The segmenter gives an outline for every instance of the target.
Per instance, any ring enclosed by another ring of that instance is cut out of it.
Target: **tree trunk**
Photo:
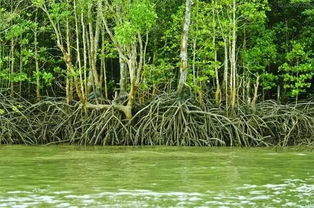
[[[11,41],[10,45],[11,43],[10,52],[10,73],[12,77],[14,73],[15,57],[14,59],[15,44],[14,39],[13,37]],[[9,81],[10,81],[10,95],[13,96],[14,94],[14,82],[11,78]]]
[[[81,28],[82,33],[82,37],[83,53],[83,68],[84,72],[83,77],[84,81],[83,83],[85,90],[86,99],[89,92],[88,86],[87,69],[87,47],[86,32],[86,28],[84,20],[84,15],[82,11],[80,18],[81,22],[81,24],[82,30]]]
[[[256,79],[256,84],[254,86],[254,94],[251,105],[254,106],[255,106],[257,101],[258,95],[258,91],[260,83],[260,76],[258,75]]]
[[[233,8],[232,27],[232,34],[231,53],[230,61],[231,63],[231,81],[230,79],[231,85],[231,105],[232,109],[235,107],[237,95],[237,85],[236,87],[237,80],[236,82],[237,77],[236,58],[236,45],[237,37],[236,32],[237,28],[236,21],[236,0],[233,0],[233,5],[232,10]]]
[[[191,19],[191,4],[192,4],[191,0],[186,0],[185,19],[183,27],[183,32],[181,42],[181,49],[180,56],[181,60],[180,73],[179,83],[178,84],[177,91],[179,94],[182,93],[183,88],[186,83],[188,72],[188,49],[187,51],[188,45],[189,30]]]
[[[224,61],[224,79],[225,101],[226,109],[228,108],[229,104],[229,99],[228,90],[229,90],[228,86],[228,82],[229,78],[228,79],[229,64],[228,57],[229,59],[228,52],[228,43],[227,39],[224,39],[224,56],[225,54]]]
[[[126,64],[121,56],[121,53],[119,53],[119,57],[120,71],[120,80],[119,84],[120,84],[119,96],[123,96],[128,93],[126,91],[127,77],[127,73],[126,73],[127,71]]]
[[[79,34],[80,34],[79,30],[79,26],[78,21],[79,23],[77,12],[76,0],[73,1],[74,7],[75,24],[76,42],[76,53],[78,66],[79,80],[76,81],[79,83],[76,83],[79,93],[80,100],[83,104],[84,103],[87,101],[84,86],[83,79],[82,65],[81,61],[80,44],[80,38]],[[86,70],[85,67],[83,70]]]
[[[34,55],[35,61],[36,77],[36,102],[39,102],[41,98],[40,89],[40,78],[39,73],[40,73],[38,57],[38,35],[37,26],[34,31]],[[37,9],[36,12],[35,22],[37,22]]]
[[[219,78],[218,65],[217,67],[218,59],[216,45],[216,29],[214,24],[213,31],[213,39],[212,41],[214,49],[214,60],[215,64],[214,69],[215,67],[215,73],[216,87],[215,98],[216,104],[220,105],[221,103],[221,88]],[[213,16],[213,22],[215,22],[214,14],[215,16],[214,10],[212,14]]]
[[[105,49],[102,45],[101,52],[102,55],[101,60],[101,68],[102,74],[101,79],[102,83],[103,81],[102,86],[104,86],[104,93],[105,99],[108,99],[108,87],[107,80],[106,63],[106,58],[104,56],[105,52]],[[105,39],[105,32],[106,31],[102,30],[102,36],[101,34],[102,39],[102,43],[104,43]]]
[[[64,55],[65,63],[66,61],[67,71],[67,79],[66,83],[67,83],[66,89],[67,96],[66,94],[67,99],[67,103],[68,103],[72,102],[73,98],[73,72],[72,57],[71,50],[70,33],[70,29],[69,20],[70,19],[66,18],[66,43],[67,51]],[[68,1],[67,2],[68,4]]]

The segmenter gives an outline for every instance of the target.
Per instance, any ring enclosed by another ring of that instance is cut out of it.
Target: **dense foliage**
[[[314,3],[308,0],[195,0],[6,0],[0,0],[0,92],[1,96],[0,115],[0,143],[46,143],[60,141],[68,141],[89,144],[158,144],[181,145],[241,145],[246,146],[279,144],[283,145],[294,144],[302,136],[301,143],[312,143],[314,137],[313,104],[303,104],[313,98],[314,62]],[[291,143],[292,136],[298,137]]]

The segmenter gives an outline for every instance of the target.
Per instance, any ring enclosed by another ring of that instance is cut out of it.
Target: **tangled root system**
[[[58,100],[45,100],[32,104],[24,100],[9,98],[0,94],[0,144],[45,144],[68,143],[86,145],[160,145],[183,146],[273,146],[306,145],[314,143],[314,103],[309,102],[290,105],[282,105],[272,101],[266,101],[253,106],[241,106],[230,112],[209,102],[201,105],[192,98],[186,99],[178,98],[175,94],[159,96],[146,105],[139,107],[132,120],[125,120],[122,113],[112,108],[97,110],[86,109],[78,103],[70,105]]]

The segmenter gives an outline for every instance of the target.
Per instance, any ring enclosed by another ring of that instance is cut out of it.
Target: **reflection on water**
[[[42,147],[2,146],[0,150],[0,207],[122,207],[310,207],[314,208],[314,153],[305,151],[301,152],[291,149],[276,152],[268,149],[237,149],[179,148],[96,148],[59,146],[55,147]]]

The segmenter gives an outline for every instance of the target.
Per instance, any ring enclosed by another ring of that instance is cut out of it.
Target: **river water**
[[[314,207],[314,150],[293,148],[287,149],[268,149],[256,148],[248,149],[226,148],[199,148],[159,147],[88,147],[66,146],[33,147],[19,146],[0,146],[0,207],[98,207],[259,207]]]

